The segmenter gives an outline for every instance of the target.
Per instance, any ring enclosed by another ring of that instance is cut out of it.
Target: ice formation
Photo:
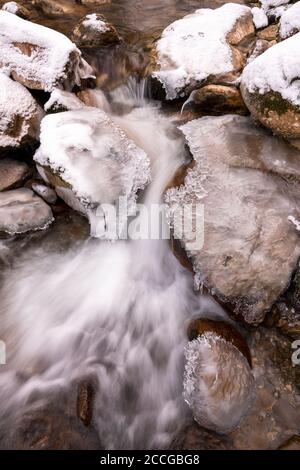
[[[120,196],[126,196],[128,200],[128,210],[133,211],[135,204],[136,194],[139,189],[143,189],[150,179],[149,161],[144,151],[137,147],[115,123],[110,119],[106,113],[98,109],[87,107],[81,110],[65,112],[46,116],[42,122],[41,129],[41,145],[34,158],[41,167],[41,175],[47,180],[45,169],[49,168],[54,175],[59,177],[65,184],[58,183],[56,189],[58,194],[76,209],[87,214],[92,224],[95,216],[99,214],[99,220],[103,218],[103,214],[100,208],[101,204],[116,204]],[[76,195],[76,201],[71,202],[72,195]]]
[[[249,410],[253,402],[255,395],[254,379],[249,364],[241,352],[230,342],[212,332],[207,332],[187,344],[185,350],[186,364],[184,378],[184,399],[190,407],[196,420],[200,426],[219,432],[228,432],[238,425]]]
[[[285,289],[296,266],[300,250],[300,243],[296,231],[286,218],[290,215],[297,216],[298,212],[300,175],[299,152],[281,140],[254,126],[248,117],[228,115],[219,117],[204,117],[190,122],[181,127],[195,161],[193,167],[188,171],[183,184],[178,188],[171,188],[166,195],[166,201],[170,210],[169,219],[178,213],[178,206],[183,208],[190,205],[202,204],[204,209],[204,227],[200,226],[199,230],[203,229],[204,244],[201,250],[188,248],[195,232],[195,224],[186,224],[193,229],[191,235],[188,230],[183,233],[182,243],[193,263],[197,284],[202,283],[207,287],[220,299],[233,305],[233,311],[244,316],[249,323],[259,323],[277,298]],[[192,221],[196,220],[193,212]]]

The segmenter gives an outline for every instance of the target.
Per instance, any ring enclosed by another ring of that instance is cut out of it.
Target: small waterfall
[[[1,315],[8,356],[7,363],[0,376],[2,395],[0,415],[5,426],[14,425],[6,418],[27,409],[32,410],[47,396],[66,390],[79,378],[91,376],[98,382],[94,406],[94,422],[102,444],[105,449],[155,448],[167,446],[184,421],[187,410],[182,397],[183,351],[186,340],[186,321],[192,316],[217,309],[211,300],[194,293],[192,275],[181,266],[172,253],[167,240],[149,240],[120,240],[112,243],[98,240],[89,240],[74,252],[49,256],[40,249],[31,255],[30,263],[21,259],[7,276],[1,293],[3,301]],[[106,97],[98,90],[94,90],[94,103],[109,113],[135,142],[146,151],[151,160],[152,182],[140,197],[146,207],[160,203],[166,186],[185,159],[184,141],[177,130],[161,112],[157,103],[147,100],[145,96],[146,84],[131,81]],[[116,113],[119,105],[123,108],[121,114]]]

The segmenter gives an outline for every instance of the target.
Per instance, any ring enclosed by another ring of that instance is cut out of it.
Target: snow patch
[[[281,38],[285,39],[294,33],[300,30],[300,2],[297,2],[288,9],[282,13],[279,26],[279,31]]]
[[[13,2],[9,2],[5,3],[2,7],[2,10],[6,11],[12,14],[16,14],[18,12],[19,8],[18,4],[17,3],[12,1]]]
[[[82,108],[86,105],[74,94],[57,88],[52,92],[49,100],[45,103],[44,107],[45,111],[55,110],[77,110]]]
[[[174,99],[179,96],[183,96],[185,87],[194,83],[200,83],[210,75],[215,75],[228,73],[234,70],[231,50],[226,41],[227,34],[232,30],[237,20],[242,16],[251,11],[249,7],[232,3],[228,3],[215,10],[209,9],[199,9],[194,13],[174,22],[163,31],[161,39],[157,43],[158,63],[161,69],[153,73],[153,76],[160,80],[166,91],[167,99]]]
[[[86,15],[86,19],[82,22],[83,26],[90,28],[98,32],[106,32],[110,29],[106,22],[98,18],[96,13],[92,13],[94,14],[90,14]]]
[[[268,18],[264,9],[256,7],[255,7],[251,10],[253,17],[253,21],[256,28],[259,29],[268,26]]]

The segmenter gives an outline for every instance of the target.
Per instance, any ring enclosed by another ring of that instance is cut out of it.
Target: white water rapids
[[[194,292],[192,275],[181,266],[172,253],[167,240],[118,241],[113,243],[89,239],[79,250],[50,256],[40,249],[32,254],[30,261],[19,260],[11,271],[7,271],[1,295],[1,328],[7,347],[7,365],[1,369],[0,384],[2,396],[0,411],[2,417],[18,409],[20,413],[30,404],[30,409],[34,409],[36,397],[51,396],[51,392],[68,389],[74,379],[91,375],[97,378],[98,386],[95,400],[93,421],[103,447],[107,449],[154,448],[167,446],[175,433],[183,425],[187,410],[182,397],[183,351],[186,340],[186,321],[196,315],[216,310],[216,305],[209,299]],[[151,159],[152,182],[141,196],[147,206],[160,201],[167,185],[185,158],[184,141],[168,118],[162,114],[157,104],[145,99],[139,85],[116,90],[110,104],[98,93],[98,104],[106,110],[139,146],[143,148]],[[123,107],[123,113],[116,115],[114,110]]]

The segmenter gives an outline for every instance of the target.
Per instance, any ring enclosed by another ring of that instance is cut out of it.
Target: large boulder
[[[232,83],[239,75],[246,61],[246,54],[242,46],[254,37],[255,31],[251,9],[243,5],[228,3],[215,10],[207,9],[201,9],[174,22],[166,28],[156,46],[158,69],[153,74],[162,84],[166,92],[167,99],[173,99],[187,94],[193,89],[207,82],[218,84]]]
[[[117,205],[121,196],[126,198],[129,212],[134,211],[137,191],[144,188],[150,178],[149,160],[144,151],[137,147],[113,121],[108,117],[106,113],[98,109],[87,107],[81,110],[65,112],[46,116],[42,122],[41,131],[41,145],[34,157],[39,166],[39,171],[42,177],[56,189],[57,194],[61,197],[73,208],[88,216],[91,223],[91,231],[94,236],[103,236],[105,227],[109,232],[109,218],[102,209],[101,204]]]
[[[288,139],[299,139],[300,135],[300,99],[299,95],[300,89],[299,83],[300,71],[299,49],[300,45],[300,32],[295,35],[287,39],[268,49],[261,55],[248,64],[244,69],[241,80],[241,89],[244,100],[252,115],[256,119],[275,133],[280,135]]]
[[[79,50],[66,36],[51,29],[30,22],[22,19],[17,16],[5,11],[0,11],[0,67],[10,74],[14,79],[29,88],[47,91],[51,91],[56,87],[71,89],[75,84],[80,85],[82,80],[91,76],[92,71],[90,67],[83,59]]]
[[[48,227],[53,222],[53,216],[50,207],[39,197],[30,190],[25,188],[24,188],[0,192],[0,233],[3,232],[10,235],[24,233],[29,231],[42,230]]]
[[[74,29],[72,38],[78,47],[88,48],[99,47],[115,44],[120,42],[120,38],[114,26],[107,21],[104,16],[99,14],[93,13],[94,14],[89,14],[82,18],[78,24]]]
[[[12,80],[6,75],[0,72],[0,154],[8,150],[18,148],[31,142],[38,139],[41,120],[44,114],[43,111],[29,92],[20,84]]]
[[[179,188],[169,189],[166,194],[166,201],[168,205],[170,221],[188,254],[193,265],[198,285],[206,286],[218,299],[228,305],[236,315],[242,316],[249,323],[256,324],[262,321],[266,313],[288,285],[298,260],[300,252],[300,240],[296,225],[299,212],[300,168],[299,152],[280,140],[255,127],[247,117],[227,115],[220,117],[205,117],[192,121],[181,127],[194,158],[192,168],[188,170],[183,183]],[[178,220],[175,227],[176,217],[182,217],[177,208],[193,209],[193,213],[186,211],[186,229],[180,235]],[[201,217],[200,206],[204,208],[204,228]],[[187,224],[190,213],[193,225]]]

